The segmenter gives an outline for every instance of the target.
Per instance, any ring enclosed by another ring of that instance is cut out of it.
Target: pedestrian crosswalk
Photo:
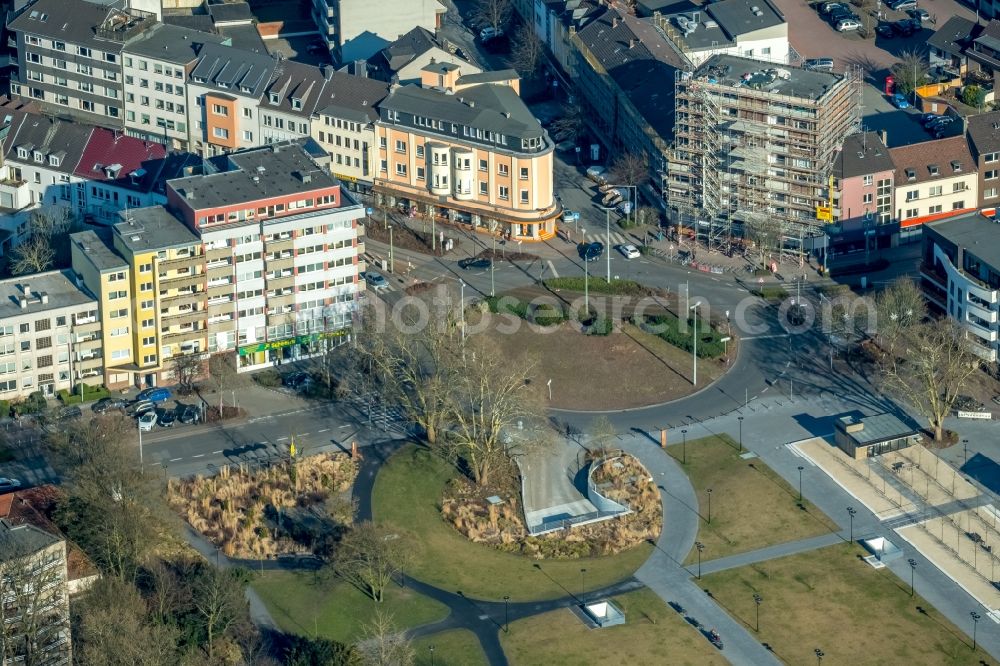
[[[635,240],[623,233],[612,232],[610,233],[587,233],[584,238],[589,242],[598,241],[608,246],[612,246],[629,243],[634,244]]]
[[[553,260],[547,260],[548,271],[553,278],[558,278],[559,274],[556,269],[552,261]]]

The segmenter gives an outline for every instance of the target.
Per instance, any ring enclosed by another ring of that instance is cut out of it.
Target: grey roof
[[[957,246],[965,248],[986,264],[996,271],[1000,271],[1000,225],[985,217],[977,212],[975,212],[923,225]]]
[[[456,63],[445,61],[437,62],[432,58],[428,64],[421,68],[421,71],[443,74],[447,74],[460,68]]]
[[[31,524],[13,525],[4,518],[0,522],[0,558],[7,560],[24,557],[28,557],[46,548],[63,541],[63,539]]]
[[[514,90],[507,86],[486,84],[464,89],[454,95],[413,85],[408,85],[397,88],[380,104],[380,108],[419,116],[436,118],[448,122],[522,138],[538,138],[545,134],[540,124]]]
[[[116,27],[127,29],[133,27],[132,21],[136,19],[133,15],[116,8],[80,0],[37,0],[25,8],[22,13],[8,23],[8,28],[13,31],[31,33],[89,47],[106,52],[119,53],[125,41],[98,38],[98,29],[111,15],[119,18],[122,22],[116,22]]]
[[[639,0],[636,5],[637,14],[642,17],[647,17],[652,16],[655,12],[659,12],[664,15],[696,9],[700,7],[689,0]]]
[[[848,178],[888,171],[894,171],[895,167],[888,149],[882,142],[880,136],[874,132],[852,134],[843,141],[842,149],[835,160],[834,167],[834,173],[839,178]]]
[[[733,39],[737,36],[783,24],[785,20],[780,11],[767,0],[723,0],[705,6],[707,12]]]
[[[311,191],[336,186],[339,182],[315,163],[303,146],[306,141],[300,139],[232,153],[223,157],[229,170],[211,174],[186,177],[169,181],[168,186],[173,189],[195,209],[210,208]]]
[[[316,66],[289,60],[284,60],[277,64],[260,105],[261,110],[269,110],[306,117],[311,116],[319,101],[325,82],[323,72]],[[269,99],[272,93],[278,94],[278,104],[272,104]],[[292,103],[297,100],[301,105],[297,110]]]
[[[967,117],[967,132],[971,146],[976,155],[993,152],[1000,152],[1000,112],[995,111]]]
[[[843,416],[839,420],[844,427],[852,424],[863,423],[863,429],[856,432],[846,433],[860,445],[865,446],[888,440],[917,434],[917,431],[892,414],[884,413],[869,416],[859,417],[852,415]]]
[[[201,51],[198,63],[191,72],[190,78],[195,84],[259,99],[270,80],[276,64],[276,60],[267,55],[215,44],[206,44]]]
[[[28,315],[36,315],[41,312],[96,303],[95,299],[79,288],[71,277],[72,271],[68,269],[64,271],[52,271],[27,275],[0,281],[0,320]],[[24,285],[29,285],[31,294],[26,308],[20,308],[20,300],[24,293]],[[41,303],[41,294],[47,295],[47,303]]]
[[[203,45],[207,43],[220,44],[227,38],[217,35],[174,25],[158,23],[139,37],[129,42],[122,51],[125,53],[138,55],[179,65],[185,65],[195,60]]]
[[[603,7],[603,12],[576,34],[651,127],[664,139],[671,137],[674,121],[674,75],[677,69],[690,69],[690,64],[651,22],[624,15],[613,9]]]
[[[12,127],[4,142],[4,150],[9,159],[18,159],[16,149],[23,146],[32,151],[40,151],[45,156],[45,168],[68,174],[72,174],[80,162],[94,128],[88,125],[78,124],[39,114],[23,113],[15,112]],[[59,166],[49,165],[47,155],[64,152]]]
[[[685,46],[694,51],[726,48],[736,44],[735,37],[732,33],[722,27],[721,22],[711,19],[703,7],[696,7],[692,9],[673,12],[666,17],[670,25],[681,34],[679,38]],[[689,26],[689,31],[684,31],[684,26]],[[690,30],[693,25],[694,30]]]
[[[813,71],[724,54],[718,54],[711,57],[694,72],[695,78],[704,78],[710,81],[734,88],[734,93],[743,87],[781,95],[818,101],[832,88],[843,79],[843,75],[827,72]],[[790,74],[788,79],[766,74],[770,70],[782,70]]]
[[[372,122],[378,119],[377,105],[389,94],[390,87],[388,83],[370,78],[356,76],[334,71],[325,85],[315,108],[315,112],[358,122]]]
[[[114,225],[114,229],[124,245],[134,254],[196,244],[201,239],[162,205],[142,208],[135,208],[119,212],[119,217],[123,220]]]
[[[269,53],[265,43],[255,26],[248,24],[219,25],[215,28],[224,38],[228,40],[228,45],[238,49],[265,54]]]
[[[231,22],[244,22],[248,23],[252,21],[254,17],[249,6],[246,2],[224,2],[216,4],[208,4],[207,7],[209,13],[216,24]]]
[[[174,25],[196,30],[203,32],[214,32],[214,24],[211,17],[206,14],[174,13],[164,11],[162,18],[162,22],[166,24]]]
[[[106,238],[102,238],[95,230],[89,229],[69,235],[71,242],[80,248],[90,261],[102,272],[121,270],[128,267],[127,262],[110,247],[110,236],[105,232]]]
[[[461,75],[457,80],[458,85],[471,85],[507,81],[515,79],[520,79],[520,76],[515,69],[503,69],[499,70],[484,71],[479,73]]]
[[[419,55],[437,46],[437,42],[433,34],[424,28],[418,26],[401,36],[379,52],[379,56],[385,61],[390,71],[395,72],[399,70]]]
[[[953,55],[960,55],[968,42],[978,31],[977,23],[960,16],[951,16],[946,23],[927,39],[927,45]]]

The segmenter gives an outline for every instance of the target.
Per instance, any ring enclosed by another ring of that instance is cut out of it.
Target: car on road
[[[804,61],[803,66],[805,69],[815,71],[832,71],[834,67],[834,60],[831,58],[816,58],[812,59],[808,59]]]
[[[892,104],[899,109],[907,109],[911,107],[910,103],[906,100],[906,96],[902,93],[895,93],[891,99]]]
[[[0,492],[9,492],[20,488],[22,484],[19,480],[11,478],[4,477],[0,477]]]
[[[182,424],[191,424],[196,423],[200,416],[200,411],[198,407],[194,405],[185,405],[178,408],[178,421]]]
[[[926,9],[920,8],[914,8],[907,11],[907,14],[913,19],[922,23],[930,20],[930,13]]]
[[[138,426],[140,431],[144,431],[146,432],[151,431],[157,422],[157,415],[156,411],[148,411],[138,418]]]
[[[603,243],[597,242],[590,242],[582,245],[580,252],[582,258],[587,262],[592,262],[600,259],[603,253],[604,249]]]
[[[881,23],[875,27],[875,31],[877,36],[887,39],[890,39],[896,36],[896,33],[891,24],[885,23]]]
[[[489,269],[492,265],[492,260],[484,257],[473,257],[460,260],[459,259],[458,266],[464,270],[471,270],[475,269],[482,270]]]
[[[154,387],[143,390],[136,396],[136,400],[147,401],[155,403],[163,402],[171,398],[172,393],[169,388],[161,387]]]
[[[92,411],[99,414],[111,411],[124,409],[128,404],[127,400],[120,398],[106,397],[100,399],[92,405]]]
[[[368,271],[363,274],[363,278],[368,285],[377,291],[388,289],[389,284],[385,277],[376,272]]]
[[[836,25],[836,31],[843,32],[856,31],[861,28],[861,22],[853,18],[847,18],[840,21]]]
[[[296,389],[303,386],[311,381],[311,377],[308,372],[300,371],[295,371],[282,378],[282,385],[291,388]]]
[[[587,168],[586,173],[587,178],[599,183],[606,180],[607,169],[602,165],[593,165]]]
[[[627,259],[639,258],[641,254],[636,246],[632,244],[622,244],[617,246],[617,250]]]
[[[487,26],[482,29],[479,34],[480,40],[483,42],[487,42],[498,37],[500,37],[504,35],[503,29],[494,28],[493,26]]]
[[[177,419],[176,412],[173,410],[169,410],[161,408],[155,411],[156,421],[157,425],[164,427],[172,427]]]
[[[580,217],[580,213],[579,212],[567,209],[564,209],[561,216],[562,222],[567,223],[572,223],[578,221]]]
[[[131,416],[137,418],[147,413],[155,410],[155,404],[150,401],[138,400],[130,404],[127,408],[126,413]]]

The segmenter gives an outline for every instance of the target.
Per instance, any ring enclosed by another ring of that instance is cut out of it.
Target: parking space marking
[[[547,262],[549,270],[552,276],[553,277],[558,279],[559,275],[552,261],[553,260],[548,260]]]

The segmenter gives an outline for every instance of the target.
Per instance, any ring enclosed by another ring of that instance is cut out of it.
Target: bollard
[[[661,429],[660,438],[660,442],[661,448],[666,448],[667,444],[667,429]]]

